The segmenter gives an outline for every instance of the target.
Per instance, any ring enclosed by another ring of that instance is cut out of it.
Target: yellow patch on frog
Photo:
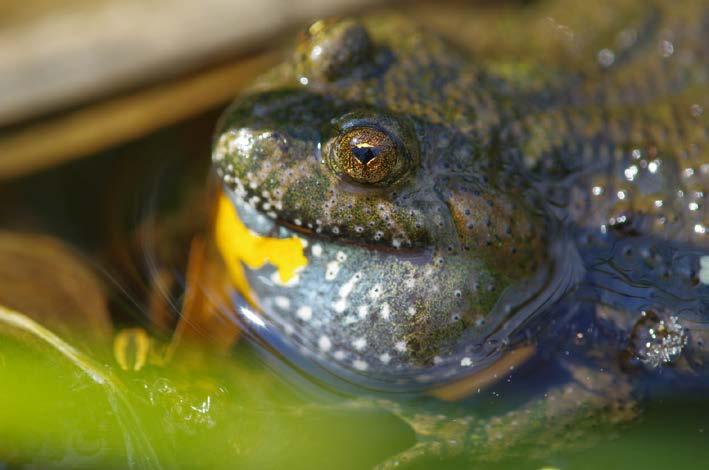
[[[307,258],[303,255],[304,243],[299,237],[294,237],[283,239],[260,236],[247,228],[240,219],[232,203],[226,195],[221,194],[219,198],[215,226],[215,240],[217,247],[225,262],[231,279],[237,289],[253,307],[258,307],[255,296],[249,284],[244,271],[244,265],[251,269],[258,269],[269,263],[277,268],[277,280],[285,285],[293,280],[299,271],[307,265]]]

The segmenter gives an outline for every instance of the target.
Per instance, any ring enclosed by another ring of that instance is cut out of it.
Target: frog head
[[[272,263],[242,263],[248,295],[261,318],[285,340],[330,369],[370,384],[427,384],[449,380],[489,363],[549,295],[553,266],[550,253],[550,218],[521,167],[513,136],[503,131],[500,123],[515,111],[504,80],[488,73],[441,38],[400,18],[383,18],[317,22],[303,35],[292,57],[265,75],[224,114],[215,140],[213,161],[231,206],[252,237],[298,240],[296,252],[281,255],[299,259],[297,272],[285,280]],[[222,244],[237,245],[227,256],[240,258],[238,238],[222,231]]]

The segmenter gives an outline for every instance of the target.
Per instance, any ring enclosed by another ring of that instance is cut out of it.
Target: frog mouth
[[[241,221],[249,231],[253,232],[256,236],[278,239],[290,239],[296,237],[308,243],[313,242],[321,242],[352,246],[367,250],[388,253],[394,253],[402,257],[414,260],[431,253],[430,247],[394,246],[381,243],[371,243],[365,240],[359,241],[339,237],[335,234],[330,235],[323,233],[315,228],[295,221],[281,219],[258,208],[247,200],[241,197],[233,191],[226,189],[224,191]]]

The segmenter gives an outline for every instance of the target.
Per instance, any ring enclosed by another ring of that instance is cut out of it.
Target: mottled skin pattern
[[[655,381],[657,368],[668,369],[662,380],[704,380],[704,326],[709,305],[709,257],[709,213],[705,202],[709,184],[708,119],[709,10],[698,1],[669,5],[627,1],[599,5],[542,3],[519,15],[503,15],[494,23],[483,15],[451,15],[460,26],[446,29],[447,39],[401,17],[388,15],[314,24],[300,39],[292,58],[267,74],[224,115],[214,146],[214,165],[243,223],[260,236],[302,238],[308,263],[295,279],[282,286],[270,265],[246,272],[269,338],[352,383],[382,390],[420,390],[449,383],[492,367],[507,350],[532,344],[537,350],[534,362],[553,363],[563,377],[501,416],[483,420],[466,411],[451,420],[452,410],[412,417],[401,405],[388,404],[411,420],[421,442],[392,463],[444,451],[494,456],[517,444],[562,444],[586,428],[634,417],[634,385]],[[384,180],[373,184],[352,182],[338,168],[337,139],[350,129],[372,127],[392,136],[399,160]],[[535,380],[520,371],[520,388]],[[431,28],[447,17],[431,15]]]

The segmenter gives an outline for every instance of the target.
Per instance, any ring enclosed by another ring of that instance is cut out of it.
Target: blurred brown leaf
[[[112,327],[104,293],[93,271],[68,247],[52,237],[34,234],[24,234],[5,231],[0,231],[0,305],[22,312],[61,336],[74,338],[80,335],[86,335],[98,344],[108,344],[112,336]]]

